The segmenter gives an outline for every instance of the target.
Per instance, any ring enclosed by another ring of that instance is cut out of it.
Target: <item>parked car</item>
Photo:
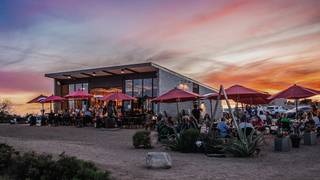
[[[302,106],[298,106],[298,111],[299,113],[303,113],[305,112],[307,113],[312,111],[312,107],[308,105],[304,105]],[[288,118],[290,118],[294,119],[296,116],[296,108],[293,108],[285,112],[286,113]]]
[[[269,106],[265,109],[272,115],[274,115],[280,113],[285,113],[287,111],[284,107],[280,106]]]

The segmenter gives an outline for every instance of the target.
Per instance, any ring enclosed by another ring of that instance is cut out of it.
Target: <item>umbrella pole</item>
[[[176,105],[177,110],[177,114],[178,120],[180,118],[179,113],[179,104],[177,100]]]
[[[298,120],[298,99],[295,99],[296,113],[296,120]]]
[[[44,103],[40,103],[42,104],[42,110],[41,111],[43,117],[44,115]]]

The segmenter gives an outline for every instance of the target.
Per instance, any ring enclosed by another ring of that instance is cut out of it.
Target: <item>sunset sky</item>
[[[240,84],[253,88],[274,93],[294,83],[320,89],[320,0],[162,0],[40,0],[0,0],[0,98],[10,99],[14,103],[15,112],[27,112],[40,108],[36,105],[25,105],[26,101],[40,94],[50,95],[53,89],[52,80],[44,77],[44,73],[75,69],[152,61],[217,88],[221,83],[227,87],[233,84]]]

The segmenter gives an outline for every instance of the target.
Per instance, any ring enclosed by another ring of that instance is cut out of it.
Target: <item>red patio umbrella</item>
[[[47,97],[48,96],[40,95],[35,98],[27,102],[28,103],[43,103],[43,102]]]
[[[266,104],[270,102],[270,100],[266,99],[270,96],[268,93],[259,91],[239,85],[233,85],[225,90],[226,93],[228,97],[236,102],[240,102],[241,103],[254,105],[261,104]],[[214,94],[208,96],[209,99],[217,99],[217,98],[219,94],[218,93],[214,93]],[[223,98],[225,97],[220,97]]]
[[[275,99],[279,98],[292,99],[298,99],[311,97],[316,95],[320,94],[320,91],[307,88],[294,84],[288,88],[276,94],[269,97],[268,99],[272,100]]]
[[[197,100],[203,96],[200,95],[195,93],[182,90],[182,89],[175,88],[171,90],[151,100],[154,102],[159,103],[172,103],[176,102],[177,106],[177,113],[179,113],[179,106],[178,102],[191,101]]]
[[[55,96],[53,95],[48,97],[42,102],[46,103],[50,103],[50,109],[52,112],[52,103],[55,102],[61,102],[67,100],[64,98],[59,96]]]
[[[137,99],[133,97],[123,93],[119,92],[115,92],[113,93],[112,93],[103,97],[102,100],[109,101],[126,101],[135,100]]]
[[[198,94],[195,93],[182,90],[182,89],[175,88],[171,90],[151,100],[154,102],[160,102],[169,103],[176,102],[191,101],[196,100],[202,97]]]
[[[268,99],[273,100],[278,98],[293,99],[295,100],[296,106],[296,120],[298,117],[298,100],[302,98],[306,98],[314,96],[320,94],[320,91],[307,88],[294,84],[288,88],[268,98]]]
[[[92,95],[86,92],[82,91],[76,91],[72,92],[65,96],[65,98],[70,99],[88,99],[92,97]]]
[[[44,101],[47,97],[48,96],[40,95],[35,98],[27,102],[28,103],[41,103],[42,107],[42,108],[41,112],[43,116],[44,114]]]
[[[61,102],[66,100],[66,99],[62,97],[58,96],[55,96],[54,95],[47,97],[44,101],[44,103]]]

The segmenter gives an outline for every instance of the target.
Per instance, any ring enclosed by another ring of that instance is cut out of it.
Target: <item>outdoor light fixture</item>
[[[57,85],[60,86],[61,84],[61,82],[59,81],[57,81]]]
[[[125,73],[124,69],[121,69],[121,74],[124,74]]]
[[[96,73],[94,72],[93,71],[92,76],[96,76]]]
[[[73,77],[69,76],[66,78],[70,79]]]

